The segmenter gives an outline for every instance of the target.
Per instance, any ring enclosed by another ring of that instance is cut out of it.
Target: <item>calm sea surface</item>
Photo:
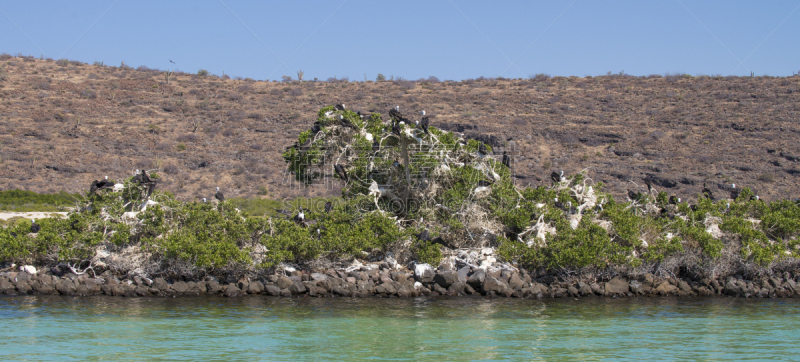
[[[689,299],[592,299],[530,300],[466,298],[401,300],[397,299],[297,299],[250,297],[236,299],[208,298],[156,298],[152,299],[37,297],[0,297],[0,360],[314,360],[342,360],[365,359],[390,360],[668,360],[682,359],[701,360],[800,360],[800,300]]]

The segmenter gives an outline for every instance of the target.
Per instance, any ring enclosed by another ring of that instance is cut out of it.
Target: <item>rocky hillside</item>
[[[84,191],[94,179],[129,177],[135,169],[157,169],[163,180],[159,186],[186,200],[212,196],[217,185],[230,197],[289,197],[339,194],[337,183],[302,189],[291,183],[280,155],[315,119],[318,108],[342,102],[355,111],[387,113],[396,104],[409,115],[424,110],[433,115],[432,125],[478,138],[514,155],[512,165],[518,185],[550,183],[548,174],[555,170],[571,174],[589,167],[591,179],[605,183],[607,190],[620,197],[650,179],[656,188],[692,200],[706,183],[713,192],[724,193],[719,187],[731,183],[752,188],[765,200],[800,197],[800,126],[798,122],[800,78],[653,76],[550,77],[541,75],[527,79],[481,79],[452,82],[432,78],[416,81],[353,82],[336,80],[277,83],[157,70],[1,55],[0,68],[0,190],[21,189],[47,193]]]

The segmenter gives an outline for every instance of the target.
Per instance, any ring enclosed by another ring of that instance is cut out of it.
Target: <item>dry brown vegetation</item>
[[[549,172],[559,169],[571,174],[588,167],[593,180],[605,182],[607,190],[620,197],[650,176],[657,188],[689,200],[699,193],[705,181],[715,193],[719,185],[731,183],[752,188],[768,200],[800,197],[800,124],[800,77],[693,77],[682,75],[639,77],[616,75],[593,77],[550,77],[541,75],[527,79],[479,79],[454,82],[438,80],[366,82],[268,82],[138,68],[92,65],[71,61],[0,55],[0,191],[18,188],[40,192],[76,192],[86,190],[93,179],[130,177],[134,169],[158,169],[164,181],[159,185],[184,200],[212,196],[215,185],[221,187],[228,197],[255,197],[266,192],[270,198],[338,194],[338,190],[316,187],[300,190],[290,187],[281,154],[312,123],[321,107],[343,102],[349,109],[384,113],[397,104],[409,115],[424,109],[435,116],[430,125],[467,134],[516,155],[512,164],[518,185],[550,183]]]

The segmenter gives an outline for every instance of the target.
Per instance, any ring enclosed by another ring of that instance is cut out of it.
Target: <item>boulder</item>
[[[517,273],[513,273],[510,277],[508,281],[508,286],[512,289],[516,291],[520,291],[524,285],[524,283]]]
[[[276,282],[275,282],[277,287],[280,289],[288,289],[295,281],[292,280],[287,277],[283,276],[280,276]]]
[[[577,286],[578,291],[580,295],[585,296],[593,294],[591,287],[587,284],[583,282],[579,282]]]
[[[153,287],[161,291],[166,291],[170,288],[168,283],[162,278],[161,279],[160,277],[153,280]],[[113,278],[112,278],[108,280],[113,280]]]
[[[634,280],[630,282],[630,291],[635,294],[641,295],[643,292],[642,283],[637,280]]]
[[[323,280],[327,280],[328,278],[328,276],[324,274],[320,273],[311,273],[310,278],[312,280],[316,281]]]
[[[253,281],[248,284],[248,288],[247,290],[248,294],[260,294],[264,292],[264,286],[262,282],[258,281]]]
[[[0,294],[6,294],[10,292],[11,291],[15,291],[15,287],[8,279],[4,278],[0,278]]]
[[[481,289],[486,277],[486,272],[482,269],[478,269],[468,278],[467,283],[471,286],[476,289]]]
[[[208,280],[206,284],[208,294],[209,293],[215,294],[218,293],[223,289],[221,285],[215,280]],[[159,288],[155,288],[160,290],[162,290]],[[155,281],[154,284],[155,286]]]
[[[434,278],[434,282],[441,286],[441,287],[446,289],[450,287],[454,283],[458,281],[458,276],[457,272],[453,271],[442,271],[437,273],[436,273]]]
[[[225,288],[223,294],[226,297],[231,298],[238,297],[242,296],[242,292],[235,283],[229,283]]]
[[[467,285],[467,284],[463,282],[457,281],[449,286],[447,290],[456,294],[456,295],[461,294],[465,294],[465,289]]]
[[[281,294],[281,289],[274,285],[269,285],[265,287],[266,293],[271,296],[280,296]]]
[[[390,283],[382,283],[376,287],[375,291],[379,294],[392,295],[396,293],[397,291],[394,286]]]
[[[432,287],[432,291],[434,291],[438,293],[439,294],[443,295],[447,294],[447,289],[444,288],[438,284],[433,284]]]
[[[578,297],[580,294],[578,290],[578,289],[573,286],[569,286],[567,289],[567,293],[572,297]]]
[[[678,288],[682,291],[687,292],[691,292],[692,290],[691,286],[686,282],[682,280],[678,283]]]
[[[466,266],[461,268],[457,270],[458,281],[461,282],[466,283],[469,277],[470,267]]]
[[[601,285],[597,283],[592,283],[590,286],[591,289],[594,294],[599,295],[605,295],[605,291]]]
[[[307,292],[307,288],[300,282],[295,282],[287,288],[293,296],[294,295],[299,295]]]
[[[71,296],[75,294],[76,290],[76,289],[75,285],[72,280],[64,278],[59,281],[56,285],[56,290],[62,295],[66,295]]]
[[[616,277],[611,280],[605,284],[605,293],[610,296],[616,294],[620,295],[624,295],[628,292],[630,287],[629,282],[619,277]]]
[[[678,289],[673,285],[666,281],[664,281],[656,287],[655,292],[661,295],[667,295],[675,293]]]
[[[143,286],[137,286],[135,289],[135,294],[141,297],[150,295],[149,290],[149,289]]]
[[[428,264],[415,264],[414,274],[415,280],[424,283],[429,283],[433,282],[436,274],[432,266]]]
[[[482,286],[482,290],[487,293],[491,292],[495,292],[496,294],[500,294],[505,291],[509,287],[505,283],[493,277],[487,276],[485,278]]]
[[[185,282],[181,281],[178,281],[171,286],[174,291],[181,294],[185,293],[189,290],[189,286]]]

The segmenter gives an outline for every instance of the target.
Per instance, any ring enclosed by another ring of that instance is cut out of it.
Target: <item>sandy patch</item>
[[[65,216],[69,213],[66,212],[0,212],[0,219],[5,220],[15,217],[29,218],[40,219],[53,217],[54,214]]]

